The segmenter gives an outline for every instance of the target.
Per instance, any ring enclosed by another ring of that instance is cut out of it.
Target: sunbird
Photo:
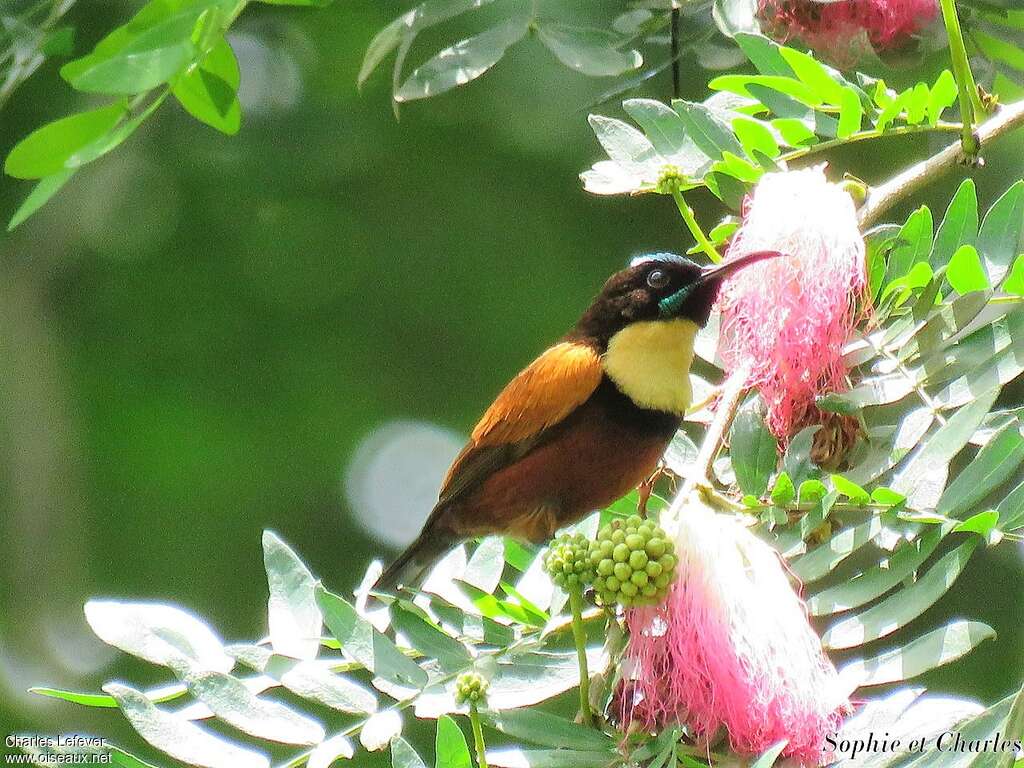
[[[690,373],[697,330],[706,324],[722,283],[730,274],[758,261],[781,255],[774,251],[753,253],[707,268],[672,253],[658,253],[634,258],[628,267],[612,275],[569,333],[534,360],[504,388],[473,429],[470,439],[447,472],[436,504],[418,537],[378,579],[374,591],[386,592],[415,585],[438,558],[462,540],[496,533],[538,543],[548,540],[557,530],[618,499],[651,477],[691,403]]]

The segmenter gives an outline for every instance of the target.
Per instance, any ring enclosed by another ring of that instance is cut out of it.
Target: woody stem
[[[708,482],[711,476],[713,464],[722,446],[736,411],[746,390],[746,382],[750,371],[744,368],[734,372],[724,383],[721,388],[721,397],[712,422],[706,434],[695,464],[696,473],[691,476],[689,484]]]

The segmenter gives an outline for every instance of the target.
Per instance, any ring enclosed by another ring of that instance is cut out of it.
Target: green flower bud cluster
[[[656,183],[656,191],[661,194],[672,194],[680,189],[686,179],[678,167],[672,164],[666,164],[660,169],[658,179]]]
[[[456,686],[455,699],[457,704],[479,704],[485,700],[489,682],[477,672],[465,672],[456,679]]]
[[[589,559],[596,572],[594,587],[602,603],[608,606],[616,602],[626,607],[658,604],[663,600],[674,577],[677,560],[673,544],[662,529],[652,522],[634,515],[626,519],[615,519],[600,530],[596,540],[590,544]]]
[[[582,534],[571,535],[564,533],[551,541],[544,557],[544,567],[556,585],[566,590],[572,588],[585,586],[593,582],[595,573],[589,558],[590,541]]]

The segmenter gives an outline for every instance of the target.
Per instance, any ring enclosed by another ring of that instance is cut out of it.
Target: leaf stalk
[[[476,703],[470,703],[469,708],[469,714],[477,757],[478,764],[479,768],[488,768],[486,757],[486,749],[478,708]]]
[[[589,673],[586,649],[586,637],[582,615],[583,605],[582,588],[577,584],[569,589],[569,601],[572,614],[572,630],[578,658],[580,677],[579,693],[580,703],[580,713],[583,724],[589,726],[593,725],[593,715],[590,707],[589,684]]]

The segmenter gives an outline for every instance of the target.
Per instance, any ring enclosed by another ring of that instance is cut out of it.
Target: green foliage
[[[617,119],[592,114],[590,123],[609,160],[600,161],[581,175],[586,190],[599,194],[618,194],[656,191],[660,171],[665,165],[677,166],[686,177],[685,189],[705,186],[731,208],[737,210],[745,192],[767,171],[783,169],[786,164],[844,143],[913,132],[957,130],[957,125],[941,121],[942,114],[956,102],[957,92],[951,73],[944,71],[932,86],[922,83],[897,94],[882,81],[859,74],[855,83],[809,54],[749,33],[738,33],[735,40],[758,74],[728,74],[713,79],[708,86],[718,92],[701,103],[674,100],[670,106],[649,100],[626,100],[622,108],[641,127],[640,131]]]
[[[6,174],[19,178],[40,180],[37,186],[10,220],[9,228],[15,228],[47,202],[78,169],[120,146],[171,94],[191,116],[229,136],[239,131],[242,113],[237,97],[240,75],[237,62],[224,34],[247,3],[234,0],[151,0],[128,22],[109,33],[88,54],[65,64],[61,69],[62,78],[77,91],[122,97],[106,106],[53,121],[31,133],[11,150],[4,165]],[[278,5],[327,6],[326,0],[279,0]]]
[[[594,675],[588,702],[603,716],[614,697],[626,635],[620,605],[662,598],[676,566],[670,538],[656,525],[663,499],[650,500],[651,522],[634,516],[636,497],[628,497],[586,520],[558,542],[545,563],[529,545],[492,538],[461,547],[437,565],[421,592],[380,606],[361,591],[349,598],[323,587],[293,550],[271,532],[262,539],[268,587],[268,639],[227,646],[206,622],[174,606],[128,601],[92,601],[85,607],[88,624],[105,643],[165,670],[175,681],[150,691],[111,681],[98,694],[36,688],[35,693],[81,706],[119,710],[146,744],[176,760],[200,766],[269,766],[271,750],[288,749],[287,765],[321,768],[367,751],[389,751],[396,768],[427,766],[404,732],[408,716],[436,721],[436,766],[470,767],[473,759],[456,717],[479,706],[483,722],[512,742],[488,755],[494,766],[706,765],[680,728],[625,738],[602,716],[594,729],[555,715],[551,702],[582,684],[564,593],[596,571],[595,587],[607,610],[589,612],[575,642]],[[995,634],[985,623],[963,618],[920,621],[952,588],[980,546],[994,546],[1024,526],[1024,413],[998,405],[1003,386],[1024,372],[1024,181],[1015,183],[981,217],[975,184],[964,180],[939,221],[928,207],[866,233],[870,304],[847,350],[852,388],[820,398],[819,408],[857,423],[858,439],[835,472],[814,462],[815,428],[794,435],[781,455],[755,394],[738,410],[710,494],[776,547],[804,587],[809,614],[826,622],[824,646],[845,653],[840,678],[863,699],[873,687],[911,680],[959,659]],[[682,50],[731,54],[723,69],[754,68],[715,77],[704,101],[631,98],[621,102],[630,122],[594,113],[588,120],[607,156],[581,175],[585,189],[598,194],[679,194],[704,187],[734,211],[761,176],[858,141],[916,133],[960,133],[965,127],[944,119],[963,89],[950,70],[897,91],[866,73],[844,74],[803,51],[773,42],[751,30],[751,2],[686,3]],[[198,120],[227,135],[240,130],[239,66],[224,34],[247,3],[230,0],[153,0],[86,54],[62,66],[61,75],[76,90],[112,97],[106,105],[50,122],[19,142],[5,160],[7,174],[39,182],[10,222],[15,227],[47,201],[81,168],[122,144],[170,95]],[[426,0],[385,27],[370,43],[359,76],[360,86],[393,54],[392,98],[398,103],[434,96],[481,77],[530,35],[564,66],[588,76],[611,77],[637,71],[672,19],[663,3],[640,3],[623,14],[589,24],[516,12],[497,21],[485,14],[491,0]],[[924,697],[920,688],[868,699],[864,712],[900,730],[930,705],[941,708],[941,725],[980,739],[1024,721],[1024,704],[1007,699],[984,711],[963,701]],[[968,1],[963,19],[974,47],[1005,73],[1023,71],[1020,12]],[[406,74],[405,61],[422,33],[463,16],[487,25],[464,39],[444,46]],[[684,476],[699,452],[691,437],[679,433],[666,460]],[[33,38],[38,51],[67,52],[66,40],[56,34]],[[738,224],[728,219],[710,232],[714,248],[726,243]],[[756,759],[756,768],[773,765],[787,745],[777,744]],[[118,747],[107,751],[117,765],[146,765]],[[264,0],[272,5],[325,6],[324,0]],[[552,585],[540,576],[544,568],[566,577]],[[858,716],[845,725],[851,734],[862,725]],[[721,49],[726,36],[739,48]]]

